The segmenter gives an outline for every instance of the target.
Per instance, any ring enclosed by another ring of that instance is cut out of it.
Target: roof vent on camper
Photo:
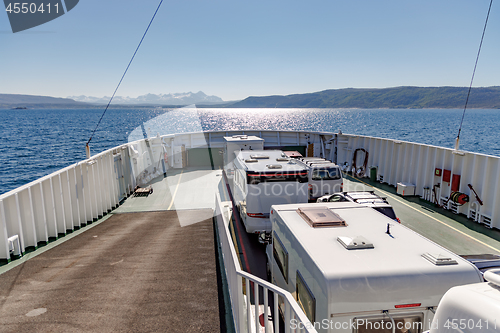
[[[253,159],[269,159],[269,156],[268,155],[264,155],[254,154],[255,155],[250,155],[250,158]]]
[[[265,166],[269,169],[282,169],[282,165],[278,164],[270,164]]]
[[[306,207],[298,208],[297,212],[310,226],[314,228],[321,227],[343,227],[347,226],[346,221],[337,214],[333,212],[325,206],[316,206],[312,207]]]
[[[337,237],[338,242],[342,244],[345,248],[349,250],[358,249],[369,249],[374,248],[374,245],[369,241],[365,238],[361,236],[358,236],[354,238],[342,236],[338,236],[340,237]]]
[[[448,256],[440,254],[436,254],[426,253],[421,255],[423,256],[422,257],[426,259],[435,265],[439,266],[446,265],[454,265],[458,264],[456,260],[453,259]]]
[[[256,159],[245,159],[245,162],[248,163],[255,163],[259,161]]]
[[[279,162],[287,162],[291,159],[284,157],[280,157],[282,158],[276,158],[276,161]]]

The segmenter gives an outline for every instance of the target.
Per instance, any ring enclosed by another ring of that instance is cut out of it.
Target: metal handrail
[[[226,216],[222,202],[218,192],[216,195],[216,209],[217,225],[224,263],[224,267],[228,282],[231,305],[233,312],[233,321],[237,332],[255,332],[256,327],[263,326],[260,324],[259,315],[252,315],[252,306],[254,314],[259,314],[259,290],[262,289],[264,297],[264,325],[262,329],[264,333],[276,332],[280,332],[278,311],[278,296],[283,298],[285,310],[284,317],[284,323],[290,323],[283,328],[285,333],[292,332],[304,332],[313,333],[317,332],[313,325],[309,320],[293,297],[291,293],[269,282],[242,270],[239,263],[238,259],[228,227],[229,221]],[[269,303],[269,292],[272,293],[274,304],[274,315],[271,328],[267,314]],[[250,306],[250,286],[253,284],[254,294],[254,304]],[[291,321],[296,320],[296,328],[292,328]],[[247,292],[244,294],[243,281],[245,281],[245,288]]]

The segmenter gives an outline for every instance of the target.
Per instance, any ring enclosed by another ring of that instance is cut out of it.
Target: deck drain
[[[26,314],[26,316],[31,317],[39,316],[40,315],[48,311],[47,310],[46,308],[40,308],[32,310]]]

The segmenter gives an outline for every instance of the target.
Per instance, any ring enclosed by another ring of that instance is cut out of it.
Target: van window
[[[336,167],[337,168],[329,168],[313,169],[312,174],[312,180],[336,180],[341,179],[341,173],[340,169]]]
[[[354,318],[353,322],[355,323],[353,333],[421,333],[423,330],[423,312],[411,315],[391,315],[394,320],[395,330],[393,332],[392,321],[387,315],[383,316],[366,318]]]
[[[308,318],[312,323],[316,322],[315,321],[315,311],[316,301],[312,293],[299,271],[297,271],[296,288],[296,293],[297,301]]]
[[[276,262],[286,282],[287,284],[288,282],[288,253],[285,248],[276,234],[274,231],[273,236],[273,255]]]

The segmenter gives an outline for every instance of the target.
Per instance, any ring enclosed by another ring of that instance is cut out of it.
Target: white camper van
[[[239,209],[242,220],[248,233],[270,232],[271,228],[269,217],[271,205],[278,204],[307,203],[307,190],[308,172],[305,167],[296,163],[291,163],[290,159],[280,150],[244,150],[239,152],[234,162],[233,194],[235,202]]]
[[[232,179],[234,171],[233,161],[240,150],[264,150],[264,139],[260,138],[256,136],[240,135],[234,135],[230,137],[224,137],[224,169],[228,178]]]
[[[452,287],[482,281],[481,273],[474,265],[407,228],[370,208],[351,202],[333,202],[335,203],[279,205],[271,207],[270,217],[272,225],[271,242],[266,249],[269,277],[273,283],[292,293],[318,332],[385,333],[401,333],[405,332],[420,333],[428,329],[433,318],[433,312],[444,293]],[[292,320],[289,324],[293,328],[297,323]]]
[[[483,276],[487,282],[455,287],[451,289],[445,294],[440,302],[432,323],[430,333],[454,333],[463,332],[494,333],[500,331],[500,269],[486,271]]]
[[[308,170],[308,197],[309,201],[314,201],[318,198],[328,194],[332,194],[343,190],[343,177],[340,167],[328,160],[317,158],[304,158],[300,159],[296,159],[297,163],[305,166]]]

